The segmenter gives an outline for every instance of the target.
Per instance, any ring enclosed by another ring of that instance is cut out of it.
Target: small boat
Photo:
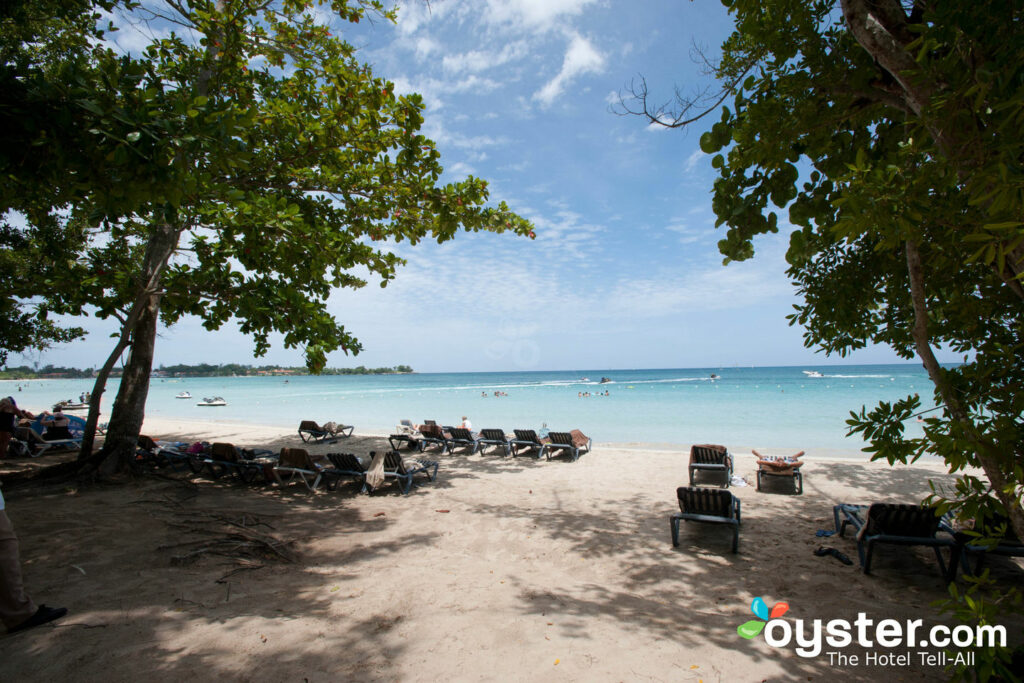
[[[53,405],[52,410],[56,411],[58,408],[62,411],[77,410],[88,410],[89,406],[89,403],[80,402],[76,403],[69,400],[61,401]]]
[[[713,379],[718,379],[719,377],[717,374],[713,373],[710,374],[710,379],[715,380]]]
[[[191,393],[187,391],[183,391],[175,396],[176,399],[191,399],[192,397]]]
[[[823,378],[824,376],[823,374],[817,371],[811,371],[805,370],[801,372],[803,372],[807,377],[812,378]]]
[[[205,397],[195,405],[200,406],[206,406],[210,407],[219,406],[226,406],[227,402],[221,397],[215,397],[211,398]]]
[[[606,377],[602,377],[599,383],[602,384],[613,382],[610,378]]]

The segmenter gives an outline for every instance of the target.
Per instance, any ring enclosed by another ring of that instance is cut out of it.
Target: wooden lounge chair
[[[361,484],[361,490],[366,491],[366,469],[354,454],[342,453],[328,453],[327,457],[332,466],[322,470],[329,490],[334,490],[341,478],[346,477],[353,479]]]
[[[678,487],[677,494],[680,512],[670,517],[670,524],[673,547],[679,547],[679,530],[680,520],[719,524],[729,524],[733,530],[732,553],[738,553],[738,537],[741,520],[741,502],[729,490],[697,487]]]
[[[695,485],[695,474],[699,472],[720,474],[725,479],[723,488],[727,488],[730,484],[733,471],[733,464],[732,457],[728,452],[726,447],[722,445],[703,444],[691,446],[689,466],[689,477],[690,487]]]
[[[550,432],[549,437],[550,441],[542,446],[541,451],[537,458],[546,455],[548,460],[551,459],[553,451],[563,451],[572,454],[572,461],[576,461],[581,454],[589,453],[592,445],[592,439],[584,435],[578,429],[571,432]]]
[[[479,450],[482,456],[487,447],[494,446],[501,449],[505,456],[512,455],[512,444],[502,429],[482,429],[480,437],[477,440]]]
[[[385,479],[394,478],[401,486],[403,494],[408,494],[413,485],[414,476],[422,473],[426,475],[430,481],[435,481],[439,465],[436,461],[420,461],[418,466],[407,467],[400,454],[396,451],[385,452],[384,463],[384,471]]]
[[[546,441],[539,438],[534,430],[530,430],[514,429],[515,438],[510,441],[512,449],[512,453],[513,457],[518,456],[521,449],[536,452],[536,457],[540,459],[542,449]]]
[[[470,448],[470,455],[475,454],[479,446],[477,438],[473,435],[469,429],[458,427],[451,427],[449,430],[449,452],[454,453],[455,448]]]
[[[863,505],[837,504],[833,509],[835,528],[842,537],[847,527],[852,526],[857,532],[856,540],[860,563],[864,573],[869,575],[874,548],[879,544],[887,544],[913,546],[929,546],[933,548],[943,576],[947,576],[946,564],[941,553],[941,547],[954,548],[955,542],[951,530],[935,512],[935,508],[906,504],[875,503],[868,506]],[[945,532],[948,537],[937,537],[939,531]]]
[[[323,465],[315,461],[306,450],[302,449],[283,447],[281,451],[278,463],[270,469],[273,477],[282,487],[298,478],[310,492],[315,491],[323,478]]]
[[[450,452],[451,448],[450,440],[445,434],[441,427],[435,424],[422,424],[419,430],[421,435],[420,440],[420,451],[425,450],[428,446],[439,445],[442,447],[442,452]]]

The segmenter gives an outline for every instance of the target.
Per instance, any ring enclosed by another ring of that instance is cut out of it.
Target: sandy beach
[[[949,476],[935,463],[895,468],[854,458],[826,459],[808,453],[802,496],[775,489],[756,492],[754,456],[730,445],[747,486],[730,489],[743,502],[739,554],[729,552],[731,533],[715,525],[683,524],[679,549],[670,543],[669,518],[676,511],[675,488],[686,483],[686,447],[598,444],[578,461],[472,455],[425,455],[441,462],[439,476],[404,495],[392,484],[368,496],[351,484],[311,494],[302,487],[251,486],[181,473],[143,477],[127,484],[6,491],[8,513],[19,535],[27,588],[38,602],[69,607],[70,615],[54,625],[0,638],[0,681],[107,681],[572,680],[742,681],[785,680],[946,680],[949,675],[912,652],[908,664],[842,666],[824,654],[810,658],[737,635],[737,626],[754,618],[749,604],[760,595],[769,606],[786,601],[789,619],[885,618],[954,624],[928,606],[947,594],[931,549],[882,548],[869,577],[860,572],[853,538],[815,537],[818,529],[831,529],[834,503],[916,502]],[[222,441],[273,449],[301,445],[296,433],[238,424],[147,420],[144,432],[159,439]],[[334,444],[312,445],[310,452],[367,452],[387,447],[381,435],[357,435]],[[990,563],[1002,581],[1020,581],[1020,560]],[[853,559],[853,567],[813,553],[820,545],[833,546]],[[843,654],[868,654],[854,645]],[[9,460],[0,475],[20,466]]]

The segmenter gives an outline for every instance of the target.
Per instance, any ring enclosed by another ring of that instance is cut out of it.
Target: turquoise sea
[[[403,417],[418,423],[431,418],[442,424],[456,424],[467,414],[475,428],[539,428],[544,422],[553,430],[581,429],[597,442],[670,444],[721,443],[735,449],[755,447],[781,451],[806,450],[809,456],[855,454],[865,445],[859,439],[846,437],[848,412],[917,393],[926,407],[932,406],[932,386],[920,364],[824,366],[470,373],[431,373],[406,375],[197,378],[153,378],[146,416],[253,423],[292,430],[303,419],[354,424],[359,432],[390,432]],[[93,387],[90,380],[0,381],[0,393],[14,395],[21,406],[34,411],[49,409],[56,400],[73,399]],[[196,401],[207,396],[223,396],[229,404],[223,407],[197,407]],[[192,393],[192,401],[174,398],[183,390]],[[916,421],[906,426],[910,434],[920,433]],[[116,379],[106,390],[111,400],[117,388]]]

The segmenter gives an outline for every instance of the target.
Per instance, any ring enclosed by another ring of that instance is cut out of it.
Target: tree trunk
[[[149,385],[162,292],[160,279],[170,257],[176,248],[181,231],[181,227],[162,222],[153,226],[145,256],[140,280],[143,284],[122,329],[122,336],[116,349],[117,355],[128,344],[131,349],[129,360],[125,365],[119,391],[114,403],[102,453],[103,458],[99,473],[104,476],[130,469],[134,462],[135,449],[142,425]],[[107,364],[111,366],[115,357],[113,353]]]
[[[132,332],[131,352],[128,361],[125,365],[103,449],[105,457],[100,467],[100,475],[105,476],[128,470],[132,467],[145,412],[145,403],[147,398],[159,315],[160,295],[155,293],[142,311]]]
[[[128,345],[130,335],[125,324],[122,329],[121,339],[104,364],[98,372],[91,395],[89,408],[83,440],[78,459],[83,460],[89,459],[92,454],[100,410],[100,405],[107,381],[114,364]],[[133,315],[128,319],[137,320],[137,315]]]
[[[927,328],[927,307],[920,254],[916,242],[908,240],[906,244],[906,254],[914,313],[914,324],[912,332],[918,355],[939,392],[951,420],[961,425],[974,449],[976,457],[989,481],[995,494],[1004,507],[1013,530],[1018,538],[1024,539],[1024,510],[1017,501],[1012,486],[1002,467],[1004,461],[1012,469],[1014,463],[1013,444],[1009,446],[1009,459],[999,449],[998,444],[993,443],[982,435],[950,385],[930,346],[929,334]]]

